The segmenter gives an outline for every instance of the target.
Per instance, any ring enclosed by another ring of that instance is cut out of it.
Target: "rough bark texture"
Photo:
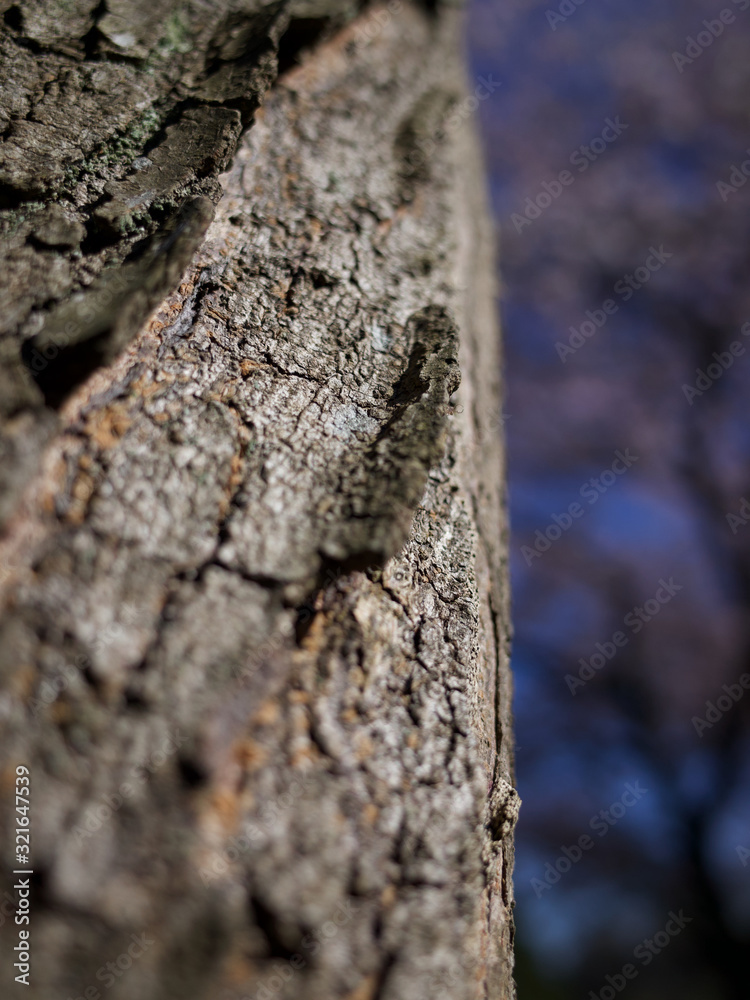
[[[190,998],[231,996],[366,1000],[499,1000],[512,997],[512,831],[518,805],[512,782],[505,523],[491,240],[473,124],[450,112],[464,96],[457,11],[401,6],[362,13],[332,0],[305,4],[73,2],[9,4],[0,1],[5,143],[0,152],[4,287],[2,617],[0,621],[3,890],[13,896],[13,786],[16,764],[32,770],[32,987],[9,985],[28,997]],[[18,936],[6,917],[0,943],[6,970]],[[133,936],[146,936],[113,973],[106,966],[126,953]],[[314,51],[293,66],[295,52],[321,34]]]

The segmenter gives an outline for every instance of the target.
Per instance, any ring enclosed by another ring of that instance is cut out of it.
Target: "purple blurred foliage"
[[[619,996],[623,965],[635,966],[621,991],[633,1000],[678,996],[685,1000],[745,999],[750,915],[750,697],[739,681],[750,672],[750,502],[750,392],[750,183],[750,0],[664,2],[473,0],[469,13],[469,51],[473,77],[491,74],[503,83],[479,107],[495,217],[498,224],[506,369],[514,611],[518,781],[522,799],[516,876],[520,1000]],[[682,909],[693,919],[647,962],[633,952]],[[620,800],[627,783],[638,782],[649,790],[600,836],[591,820]],[[568,867],[558,859],[587,833],[595,843]],[[628,468],[610,473],[618,451],[638,458]]]

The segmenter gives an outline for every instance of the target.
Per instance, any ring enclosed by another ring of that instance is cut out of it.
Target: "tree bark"
[[[512,784],[506,529],[491,231],[460,51],[460,12],[446,5],[427,10],[398,2],[364,11],[336,0],[268,4],[120,0],[13,4],[1,1],[4,84],[0,192],[3,267],[8,277],[2,314],[3,610],[0,620],[2,812],[3,969],[11,970],[16,943],[15,768],[29,767],[31,808],[30,987],[7,981],[26,997],[190,998],[243,997],[324,1000],[498,1000],[512,997],[512,834],[519,803]]]

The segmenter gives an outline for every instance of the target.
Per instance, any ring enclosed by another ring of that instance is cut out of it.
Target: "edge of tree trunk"
[[[193,189],[143,250],[109,275],[82,298],[109,313],[103,341],[83,335],[84,379],[56,397],[52,378],[41,405],[10,414],[10,424],[33,415],[42,467],[10,510],[3,547],[5,604],[0,626],[3,795],[12,796],[15,764],[27,764],[32,776],[32,997],[79,996],[89,987],[117,998],[251,996],[409,1000],[505,1000],[512,997],[512,837],[519,801],[513,788],[506,524],[492,235],[479,149],[458,48],[460,13],[447,7],[430,14],[405,5],[372,11],[335,34],[275,84],[221,179],[221,201]],[[43,350],[82,306],[64,295],[29,343]],[[11,798],[1,819],[3,889],[13,894]],[[124,974],[107,983],[106,963],[126,954],[134,935],[146,944]],[[4,932],[0,944],[9,969],[14,936]],[[180,282],[143,327],[140,321],[176,281]]]

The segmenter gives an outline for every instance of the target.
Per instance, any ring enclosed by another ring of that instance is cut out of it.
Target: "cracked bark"
[[[19,762],[32,772],[32,974],[27,996],[145,998],[244,996],[365,1000],[512,998],[512,832],[518,805],[512,784],[505,521],[491,238],[473,124],[466,114],[458,11],[393,5],[359,12],[353,3],[77,2],[0,2],[3,100],[0,116],[0,249],[6,276],[2,312],[2,616],[0,620],[3,891],[12,892],[12,778]],[[149,943],[121,976],[107,973],[134,935]],[[17,937],[4,917],[0,943],[7,970]]]

